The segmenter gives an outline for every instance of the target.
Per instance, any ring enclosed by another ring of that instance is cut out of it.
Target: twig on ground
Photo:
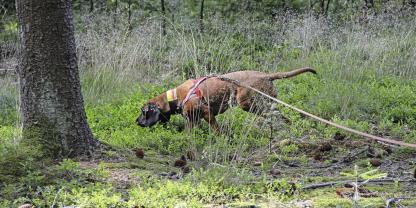
[[[351,155],[348,155],[340,159],[338,162],[326,165],[312,167],[315,168],[320,168],[339,167],[336,165],[347,162],[351,162],[351,158],[352,159],[365,152],[368,149],[362,149],[361,151],[357,151],[357,152]]]
[[[410,197],[395,197],[391,198],[387,200],[386,201],[386,208],[390,208],[393,206],[391,205],[396,205],[396,207],[403,207],[400,203],[401,200],[403,199],[407,199]]]
[[[342,181],[335,181],[322,183],[316,184],[307,185],[301,188],[305,190],[310,189],[314,189],[331,186],[338,184],[342,184],[355,182],[355,180],[346,180]],[[388,178],[384,178],[382,179],[377,179],[366,182],[368,183],[372,183],[391,182],[400,182],[411,183],[415,183],[416,185],[416,180],[414,179],[406,180],[402,179]],[[360,183],[366,181],[364,180],[359,180]]]

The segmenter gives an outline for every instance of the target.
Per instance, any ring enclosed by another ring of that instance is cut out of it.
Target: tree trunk
[[[330,3],[331,0],[327,0],[327,2],[325,10],[325,14],[323,15],[327,16],[328,14],[329,7]]]
[[[161,23],[162,31],[162,35],[165,36],[166,34],[166,16],[165,7],[164,0],[161,0],[161,5],[162,21],[162,25]]]
[[[131,8],[132,4],[131,0],[129,0],[128,3],[128,31],[131,32],[132,30],[132,25],[131,20],[132,12]]]
[[[71,0],[16,0],[20,36],[20,52],[18,68],[18,73],[20,85],[20,107],[23,125],[23,141],[27,141],[41,148],[44,153],[53,157],[67,156],[72,157],[90,154],[98,143],[94,139],[86,119],[81,91],[77,61]]]
[[[91,14],[94,10],[94,4],[93,0],[91,0],[89,1],[90,5],[89,11]]]
[[[114,5],[114,9],[113,7],[114,11],[112,12],[114,12],[113,17],[113,28],[116,28],[117,24],[118,10],[118,0],[115,0]]]
[[[203,18],[204,2],[204,1],[205,0],[201,0],[200,13],[200,19],[199,17],[200,25],[200,31],[202,34],[204,29]]]
[[[321,14],[324,15],[325,13],[325,0],[320,0],[320,2]]]

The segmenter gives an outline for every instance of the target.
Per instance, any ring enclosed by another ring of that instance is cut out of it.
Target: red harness
[[[194,84],[193,85],[189,91],[188,91],[187,95],[183,101],[181,105],[182,106],[184,106],[185,105],[187,101],[189,101],[192,97],[197,96],[198,98],[202,98],[202,93],[198,86],[209,77],[201,77],[201,78],[194,80],[192,80]]]

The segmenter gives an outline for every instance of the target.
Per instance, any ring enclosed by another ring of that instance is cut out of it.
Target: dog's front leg
[[[200,111],[197,104],[195,104],[195,100],[191,99],[183,108],[183,114],[182,114],[186,120],[186,123],[185,128],[186,132],[190,133],[192,129],[198,122],[200,118]]]
[[[216,120],[215,115],[214,115],[209,111],[208,106],[207,108],[203,110],[203,117],[205,121],[209,123],[210,128],[214,130],[214,132],[219,133],[220,133],[220,128]]]

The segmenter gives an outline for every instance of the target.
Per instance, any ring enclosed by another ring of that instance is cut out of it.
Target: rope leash
[[[361,132],[338,124],[319,117],[317,116],[302,110],[296,107],[286,103],[263,92],[257,89],[247,85],[243,84],[236,80],[228,78],[221,76],[217,76],[218,79],[229,82],[238,86],[244,87],[254,91],[280,104],[284,106],[294,110],[302,114],[310,117],[321,122],[338,128],[361,136],[372,140],[380,141],[393,144],[414,148],[416,148],[416,144],[407,143],[400,141],[389,139],[384,138],[368,134],[368,133]]]

